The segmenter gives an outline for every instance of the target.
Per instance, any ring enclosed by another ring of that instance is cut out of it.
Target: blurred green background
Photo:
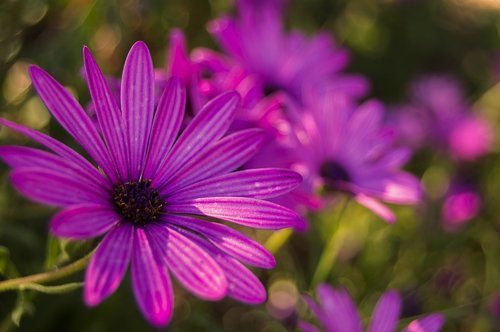
[[[396,209],[399,220],[396,225],[389,225],[355,204],[339,197],[339,203],[321,215],[311,216],[311,230],[304,234],[248,232],[276,252],[278,267],[271,271],[255,271],[269,291],[269,301],[264,305],[252,307],[228,299],[214,303],[200,301],[176,285],[174,317],[167,331],[292,331],[298,316],[307,319],[313,318],[299,297],[302,292],[312,293],[311,281],[319,259],[334,234],[333,244],[329,249],[337,257],[327,276],[329,284],[347,287],[360,306],[362,317],[367,321],[378,296],[389,287],[399,290],[404,298],[404,312],[401,327],[413,317],[433,311],[444,312],[447,321],[443,331],[500,331],[500,164],[497,145],[495,152],[477,162],[463,166],[476,179],[483,198],[481,214],[457,233],[449,233],[442,231],[439,212],[440,199],[457,167],[443,156],[429,151],[418,153],[407,168],[421,177],[429,197],[426,207]],[[500,2],[493,0],[376,0],[296,0],[290,2],[285,20],[288,27],[299,28],[311,35],[319,30],[328,31],[338,42],[351,50],[352,59],[349,71],[366,75],[372,83],[371,96],[388,103],[405,101],[407,87],[411,80],[424,73],[451,73],[461,80],[471,103],[498,129],[500,121],[500,86],[496,85],[500,75]],[[233,3],[226,0],[114,1],[76,1],[1,0],[0,8],[0,116],[43,131],[68,142],[68,137],[50,117],[31,87],[26,67],[33,62],[45,69],[74,93],[85,106],[90,96],[81,77],[83,44],[89,46],[106,74],[119,76],[128,48],[137,40],[146,41],[152,53],[156,67],[164,67],[168,33],[174,26],[185,30],[190,48],[199,46],[216,47],[205,29],[206,22],[222,13],[234,12]],[[136,308],[127,278],[114,295],[94,310],[84,306],[80,290],[60,295],[9,292],[0,294],[0,331],[155,331],[143,319]],[[8,171],[6,165],[0,165],[0,271],[9,276],[33,274],[52,267],[60,261],[83,255],[93,244],[64,244],[62,252],[60,243],[48,237],[48,221],[55,210],[28,201],[15,192],[8,182]],[[1,144],[33,144],[20,136],[0,128]],[[19,328],[10,319],[15,307],[14,317],[22,317]],[[82,281],[81,273],[67,281]]]

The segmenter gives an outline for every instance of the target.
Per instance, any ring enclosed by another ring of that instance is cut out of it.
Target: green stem
[[[292,230],[294,229],[287,228],[289,229],[284,229],[274,232],[267,240],[264,245],[272,254],[276,254],[278,252],[291,236],[294,231]]]
[[[93,250],[92,252],[76,261],[63,267],[54,270],[36,274],[18,278],[7,280],[0,282],[0,292],[15,290],[27,285],[37,283],[44,283],[60,279],[73,274],[82,270],[86,267],[88,263],[94,252]]]
[[[344,240],[345,232],[339,226],[342,218],[346,210],[350,200],[350,198],[346,198],[343,204],[339,211],[336,223],[332,227],[331,234],[326,246],[323,251],[313,276],[311,285],[311,289],[318,284],[325,281],[334,264],[340,250],[342,246]]]

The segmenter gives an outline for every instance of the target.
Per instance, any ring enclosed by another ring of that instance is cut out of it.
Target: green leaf
[[[35,309],[32,302],[34,296],[32,292],[26,292],[28,291],[19,290],[16,305],[11,314],[11,318],[14,324],[19,328],[22,317],[26,314],[33,315]]]
[[[19,274],[16,268],[10,259],[10,252],[8,248],[3,246],[0,246],[0,275],[2,275],[8,278],[9,279],[11,278],[15,278],[19,276]]]
[[[47,243],[46,255],[45,264],[45,270],[49,270],[60,263],[65,259],[63,252],[61,248],[60,240],[57,238],[53,236],[49,235],[49,237]]]
[[[77,241],[73,240],[61,239],[60,241],[61,249],[64,255],[66,255],[67,260],[72,260],[80,258],[86,254],[92,249],[94,240],[81,240]]]

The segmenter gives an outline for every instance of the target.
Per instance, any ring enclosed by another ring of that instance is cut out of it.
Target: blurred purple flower
[[[317,289],[317,295],[321,304],[318,304],[310,297],[306,295],[305,300],[312,311],[327,332],[363,332],[363,323],[357,311],[356,306],[347,291],[343,289],[335,289],[325,284],[320,284]],[[402,300],[396,291],[387,291],[380,297],[372,314],[371,321],[367,329],[370,332],[390,332],[395,331],[400,316]],[[440,314],[430,314],[420,319],[412,321],[403,331],[406,332],[436,332],[440,330],[444,323],[444,317]],[[320,332],[318,328],[306,322],[301,321],[298,326],[305,332]]]
[[[456,231],[472,219],[476,217],[480,210],[481,206],[481,199],[477,191],[470,185],[458,183],[453,183],[445,197],[441,212],[443,223],[443,228],[446,230],[451,232]]]
[[[260,303],[265,300],[266,292],[259,280],[241,262],[263,268],[272,268],[275,264],[274,258],[264,247],[229,227],[214,221],[223,220],[254,228],[275,229],[297,226],[302,220],[295,212],[264,200],[288,192],[300,182],[300,176],[292,171],[277,169],[255,169],[234,172],[254,154],[262,143],[262,133],[258,130],[246,130],[223,137],[232,121],[239,98],[236,92],[228,92],[217,97],[203,107],[179,136],[179,131],[184,117],[185,91],[179,78],[169,79],[155,109],[155,84],[152,60],[146,44],[139,42],[132,47],[125,63],[121,83],[121,108],[117,104],[107,81],[88,50],[84,48],[84,59],[88,85],[95,107],[100,133],[75,99],[46,72],[35,66],[30,67],[30,74],[35,88],[48,109],[57,120],[85,150],[97,166],[64,144],[44,134],[3,119],[0,123],[29,137],[46,147],[50,151],[18,146],[4,146],[0,148],[0,156],[13,170],[10,175],[13,185],[24,195],[35,201],[63,208],[51,221],[51,231],[58,236],[76,239],[83,239],[104,236],[90,262],[85,275],[84,300],[90,306],[98,305],[118,288],[130,262],[134,295],[142,313],[151,324],[161,327],[169,322],[173,309],[173,295],[169,272],[188,290],[202,299],[217,300],[227,295],[246,303]]]
[[[438,147],[450,153],[452,157],[461,160],[474,160],[489,152],[491,147],[493,136],[492,129],[485,120],[470,112],[470,108],[464,99],[463,92],[458,82],[450,77],[437,75],[421,78],[414,83],[410,92],[411,100],[409,104],[401,106],[397,109],[393,120],[403,142],[417,148],[426,145],[433,147]]]
[[[282,16],[285,0],[238,0],[237,5],[237,17],[224,16],[211,22],[207,28],[227,55],[220,55],[210,50],[200,49],[194,51],[193,58],[207,71],[213,75],[212,88],[217,90],[222,77],[227,76],[232,77],[234,86],[225,88],[249,91],[249,98],[260,98],[257,94],[268,95],[278,91],[286,92],[300,103],[305,88],[320,86],[326,82],[337,90],[355,97],[363,96],[369,89],[367,80],[361,76],[341,73],[348,63],[349,56],[347,51],[338,47],[327,33],[322,33],[309,38],[298,31],[286,32],[283,28]],[[227,84],[231,80],[223,79]]]
[[[292,120],[288,129],[289,135],[273,143],[266,144],[258,155],[249,162],[249,166],[281,167],[290,168],[302,174],[304,180],[298,188],[289,194],[278,198],[281,203],[297,210],[304,204],[309,208],[320,208],[318,193],[322,192],[328,194],[340,191],[350,193],[355,200],[390,222],[395,222],[395,215],[378,200],[398,204],[417,204],[421,199],[420,183],[416,177],[400,169],[411,157],[411,151],[405,148],[394,148],[394,133],[385,129],[383,124],[384,108],[378,101],[369,101],[357,108],[348,98],[331,91],[320,93],[316,91],[309,94],[306,110],[300,109],[290,101],[287,102],[287,113]]]

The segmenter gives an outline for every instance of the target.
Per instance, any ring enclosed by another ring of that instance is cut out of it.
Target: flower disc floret
[[[144,224],[150,221],[156,220],[160,214],[165,204],[160,195],[159,191],[151,187],[151,180],[142,180],[135,182],[136,181],[125,182],[114,187],[113,192],[113,200],[119,213],[129,221],[135,224]]]

